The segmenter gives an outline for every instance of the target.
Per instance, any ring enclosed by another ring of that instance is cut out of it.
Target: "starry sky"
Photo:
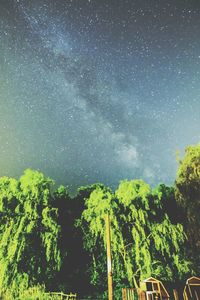
[[[0,0],[0,176],[19,177],[26,168],[39,169],[58,183],[68,185],[72,190],[81,185],[100,182],[115,188],[120,180],[125,179],[142,178],[153,186],[161,182],[173,184],[177,171],[176,153],[178,149],[182,155],[187,145],[200,143],[200,2],[196,0],[67,0]]]

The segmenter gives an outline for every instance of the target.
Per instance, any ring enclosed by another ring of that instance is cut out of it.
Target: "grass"
[[[45,292],[45,286],[39,285],[37,285],[21,292],[19,292],[19,294],[17,297],[13,295],[10,291],[5,291],[7,292],[0,296],[0,300],[61,300],[61,299],[65,300],[72,299],[69,297],[61,297],[61,295],[49,295],[49,294]]]

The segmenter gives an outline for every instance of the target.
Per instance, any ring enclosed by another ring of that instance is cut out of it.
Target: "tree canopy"
[[[195,266],[200,266],[200,219],[199,215],[200,209],[200,144],[199,144],[195,146],[190,146],[186,148],[185,155],[183,159],[179,162],[179,166],[177,174],[176,183],[176,198],[179,205],[183,210],[185,215],[184,223],[185,227],[189,240],[190,244],[188,248],[190,249],[190,255],[193,255]],[[200,271],[200,269],[197,270]]]
[[[200,145],[187,147],[185,156],[180,162],[175,185],[167,186],[162,183],[153,189],[147,183],[139,179],[122,181],[114,192],[103,184],[98,183],[78,188],[76,196],[70,196],[67,188],[63,186],[55,187],[54,181],[38,171],[28,169],[18,180],[4,176],[0,178],[0,294],[10,290],[16,300],[20,292],[38,284],[42,285],[42,289],[52,290],[52,289],[78,293],[86,298],[91,296],[102,299],[106,298],[107,280],[105,222],[105,215],[109,213],[111,225],[111,244],[113,263],[113,275],[116,299],[121,299],[121,287],[138,287],[140,281],[150,276],[156,277],[169,283],[176,282],[200,271],[200,221],[199,217],[200,203]]]
[[[84,236],[85,247],[91,254],[93,261],[93,266],[91,269],[91,279],[94,284],[102,288],[102,282],[106,285],[106,277],[105,228],[104,219],[106,214],[109,213],[111,222],[112,250],[114,269],[114,277],[115,285],[119,288],[124,285],[139,287],[137,282],[150,276],[155,276],[168,281],[179,279],[189,272],[189,262],[185,257],[183,246],[186,239],[182,224],[172,224],[167,214],[163,212],[162,193],[160,189],[152,190],[149,185],[140,180],[136,180],[128,181],[126,180],[121,182],[118,188],[113,194],[109,188],[99,186],[94,190],[86,201],[86,208],[83,212],[79,224],[82,228]]]
[[[0,224],[0,291],[3,292],[8,288],[16,292],[29,286],[35,284],[45,282],[47,277],[49,281],[55,276],[55,272],[59,270],[61,265],[61,260],[60,251],[58,247],[58,243],[60,228],[57,221],[58,217],[58,213],[56,209],[51,206],[51,187],[54,182],[38,171],[26,170],[24,174],[18,181],[7,177],[0,178],[0,210],[2,217],[2,221]]]

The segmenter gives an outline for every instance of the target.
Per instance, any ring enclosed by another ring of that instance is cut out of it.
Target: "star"
[[[198,38],[200,7],[194,3],[183,3],[179,0],[172,2],[157,2],[152,6],[147,0],[140,2],[128,0],[110,1],[66,1],[28,1],[12,0],[0,2],[1,19],[0,28],[1,49],[0,54],[0,66],[2,70],[0,74],[0,175],[18,176],[27,167],[40,169],[59,182],[63,177],[63,182],[75,188],[83,183],[102,182],[113,187],[122,179],[143,178],[153,185],[161,182],[172,183],[175,177],[177,165],[175,155],[177,148],[181,151],[189,144],[199,143],[200,122],[199,115],[200,108],[199,93],[200,80],[199,76],[200,70],[199,57],[200,42]]]

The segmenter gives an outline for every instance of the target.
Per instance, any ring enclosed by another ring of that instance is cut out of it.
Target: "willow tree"
[[[184,246],[186,238],[182,225],[178,223],[173,224],[163,208],[163,194],[165,190],[159,187],[154,190],[151,189],[149,185],[140,180],[133,181],[122,181],[116,192],[119,203],[123,206],[123,210],[120,216],[124,223],[124,231],[125,229],[129,238],[125,243],[131,245],[131,239],[134,246],[134,252],[131,252],[131,260],[135,260],[134,268],[131,269],[132,263],[128,264],[131,271],[126,273],[132,278],[144,279],[149,276],[156,276],[168,281],[179,279],[189,271],[189,262],[185,259]]]
[[[112,225],[116,219],[115,216],[118,213],[114,210],[118,210],[117,205],[110,189],[102,185],[96,185],[95,189],[91,192],[89,198],[85,200],[85,209],[82,214],[81,218],[77,220],[76,227],[81,227],[83,235],[84,247],[90,256],[90,263],[88,266],[88,271],[90,275],[91,284],[95,286],[97,292],[101,293],[101,297],[106,288],[106,283],[107,285],[106,276],[106,254],[105,249],[106,245],[105,230],[105,219],[104,221],[105,214],[109,213],[112,218]]]
[[[108,188],[97,187],[91,194],[89,198],[86,202],[86,207],[78,224],[82,227],[85,240],[85,246],[91,254],[92,263],[91,274],[91,279],[94,284],[100,286],[104,281],[104,289],[106,285],[105,277],[106,278],[105,226],[104,221],[105,214],[109,213],[111,222],[112,249],[115,286],[119,287],[126,285],[138,287],[138,282],[143,279],[150,276],[155,276],[170,281],[181,277],[189,271],[189,263],[184,256],[183,245],[185,240],[185,236],[182,225],[178,224],[172,224],[167,214],[163,212],[162,201],[161,202],[162,194],[160,190],[151,190],[150,186],[141,180],[135,180],[131,181],[122,181],[114,194]]]
[[[183,159],[180,162],[176,180],[176,198],[178,203],[183,210],[185,214],[185,225],[190,245],[190,253],[193,257],[196,267],[200,265],[200,219],[199,215],[200,207],[200,144],[194,146],[190,146],[186,148],[185,155]]]
[[[9,287],[16,295],[19,291],[38,283],[50,283],[56,273],[60,268],[61,262],[61,258],[58,244],[60,228],[57,221],[58,216],[57,209],[53,208],[51,204],[51,188],[53,181],[37,171],[27,169],[19,181],[6,177],[0,178],[0,213],[1,217],[0,228],[0,293],[5,292]]]

